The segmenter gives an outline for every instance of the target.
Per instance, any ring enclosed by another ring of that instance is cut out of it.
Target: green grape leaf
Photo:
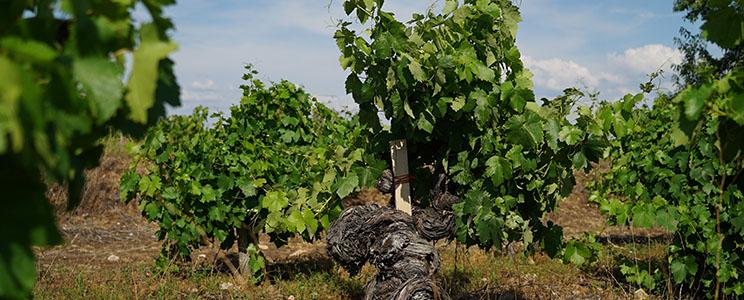
[[[576,145],[579,141],[583,139],[584,132],[577,128],[573,126],[564,126],[559,133],[559,139],[569,145]]]
[[[451,13],[458,8],[458,1],[456,0],[445,0],[445,5],[443,9],[442,13],[446,15]]]
[[[128,83],[128,87],[129,91],[125,98],[130,108],[132,120],[141,123],[147,123],[147,111],[155,104],[155,98],[156,84],[158,76],[158,68],[160,61],[166,58],[168,54],[176,50],[177,46],[175,43],[161,41],[155,32],[156,28],[153,23],[142,25],[141,32],[142,39],[140,46],[134,51],[133,56],[132,71]]]
[[[21,299],[31,296],[26,292],[32,290],[36,280],[36,276],[35,261],[33,253],[29,247],[15,241],[4,241],[0,248],[0,270],[4,270],[0,275],[0,296]]]
[[[678,284],[682,283],[687,276],[687,269],[684,263],[679,261],[674,261],[670,266],[674,281]]]
[[[685,109],[685,116],[690,120],[696,120],[699,118],[704,106],[706,100],[710,95],[713,91],[712,85],[705,85],[698,88],[689,87],[682,91],[675,99],[675,101],[683,102]]]
[[[693,275],[697,274],[697,270],[698,266],[693,256],[686,256],[678,260],[673,261],[670,266],[674,281],[678,284],[682,283],[686,279],[688,275]]]
[[[0,235],[3,241],[0,246],[0,298],[10,297],[17,298],[28,298],[36,280],[36,274],[34,256],[31,246],[47,246],[62,243],[62,238],[56,226],[51,204],[46,199],[44,193],[46,188],[38,169],[24,170],[19,167],[19,160],[7,158],[0,158],[4,167],[0,169],[0,186],[5,192],[4,199],[23,199],[23,201],[5,201],[4,209],[0,210]]]
[[[484,246],[488,247],[492,245],[499,245],[501,241],[501,236],[502,228],[504,223],[502,219],[497,217],[492,213],[488,213],[479,219],[476,224],[476,230],[481,242]]]
[[[729,105],[731,113],[730,114],[731,119],[732,119],[740,125],[744,125],[744,93],[738,93],[729,98]]]
[[[315,217],[314,213],[309,209],[305,208],[302,212],[302,218],[307,228],[308,232],[311,236],[316,234],[315,233],[317,232],[318,228],[318,222]]]
[[[357,175],[354,173],[349,173],[348,175],[340,180],[336,192],[340,198],[344,198],[350,194],[358,187],[359,183]]]
[[[139,175],[135,172],[130,172],[125,173],[121,178],[120,188],[120,198],[126,201],[130,201],[134,195],[137,189],[139,182]]]
[[[6,49],[9,52],[20,59],[37,63],[46,64],[52,63],[57,56],[57,53],[54,49],[43,43],[35,40],[17,38],[19,37],[9,36],[0,39],[0,48]]]
[[[512,143],[519,144],[528,148],[533,148],[543,142],[544,135],[542,128],[543,126],[538,116],[533,113],[525,113],[525,115],[518,115],[510,119],[507,123],[508,131],[507,136],[507,140]]]
[[[9,150],[15,152],[22,151],[24,134],[22,125],[16,112],[21,96],[24,92],[24,87],[21,81],[21,74],[17,66],[11,61],[0,54],[0,88],[3,92],[0,95],[0,130],[0,153],[5,153]]]
[[[674,117],[670,134],[671,139],[674,143],[675,146],[684,145],[688,144],[693,131],[697,124],[695,121],[691,121],[685,117],[681,109],[679,109],[674,112]]]
[[[558,142],[560,134],[561,127],[557,120],[551,118],[547,120],[544,124],[544,129],[546,136],[546,140],[549,147],[554,151],[558,151],[559,149]]]
[[[479,62],[475,65],[476,69],[475,74],[479,79],[486,81],[491,81],[495,79],[495,71],[490,68],[484,64],[480,62]]]
[[[649,228],[655,225],[655,214],[649,211],[646,206],[640,205],[642,206],[637,206],[633,208],[633,226],[640,227]]]
[[[277,191],[269,191],[265,196],[261,198],[261,207],[268,209],[269,212],[277,212],[281,211],[289,205],[289,200],[283,192]]]
[[[428,133],[432,133],[433,129],[433,126],[429,120],[422,114],[421,114],[418,119],[417,123],[418,127]]]
[[[572,161],[574,168],[578,170],[586,168],[588,165],[588,160],[586,156],[583,152],[579,151],[574,154],[572,158]]]
[[[456,97],[451,103],[451,106],[454,111],[457,112],[461,110],[465,105],[466,101],[466,98],[462,96],[458,96],[460,97]]]
[[[287,218],[287,220],[290,230],[295,229],[297,233],[302,233],[306,228],[305,221],[302,214],[299,210],[293,210]]]
[[[122,71],[117,65],[108,60],[100,58],[87,58],[74,61],[73,66],[73,72],[76,80],[82,84],[86,91],[91,104],[91,109],[96,117],[98,123],[100,124],[111,118],[121,105],[121,101],[124,90],[124,86],[120,78]]]
[[[734,7],[726,6],[726,7],[713,11],[704,21],[700,28],[702,37],[712,42],[725,49],[732,49],[741,43],[744,26],[744,18]]]
[[[669,231],[670,232],[674,232],[677,228],[678,222],[676,218],[677,216],[676,212],[672,210],[668,211],[664,210],[658,210],[656,216],[656,224],[661,227]]]
[[[427,80],[427,78],[426,74],[422,68],[421,64],[415,61],[411,61],[408,65],[408,67],[413,76],[417,81],[422,82]]]
[[[502,157],[497,156],[493,156],[486,161],[486,167],[485,175],[489,177],[494,185],[497,186],[501,185],[504,181],[510,179],[512,175],[512,170],[511,163],[506,159]]]

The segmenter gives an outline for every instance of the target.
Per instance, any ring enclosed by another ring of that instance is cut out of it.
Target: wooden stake
[[[247,248],[250,243],[249,231],[244,223],[243,226],[239,227],[238,230],[238,271],[242,274],[252,274],[249,263],[250,256],[249,258],[247,251]]]
[[[403,178],[408,178],[409,173],[406,141],[402,139],[400,140],[395,140],[390,142],[391,158],[392,162],[395,190],[394,194],[395,198],[395,207],[399,210],[411,215],[412,211],[410,188],[408,180],[400,180]]]

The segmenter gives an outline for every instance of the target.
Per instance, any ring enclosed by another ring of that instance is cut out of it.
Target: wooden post
[[[238,228],[238,234],[238,269],[240,273],[244,275],[248,275],[252,274],[249,263],[249,257],[247,253],[247,248],[251,240],[249,231],[246,224],[242,224],[242,226]]]
[[[394,186],[395,208],[410,215],[412,214],[411,196],[410,193],[410,187],[407,179],[409,174],[406,140],[402,139],[398,140],[390,141],[391,156],[394,180]]]

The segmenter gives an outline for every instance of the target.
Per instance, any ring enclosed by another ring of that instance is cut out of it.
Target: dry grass
[[[132,145],[129,139],[119,134],[107,137],[101,142],[104,146],[104,152],[99,162],[99,166],[85,171],[86,181],[79,206],[71,212],[66,211],[68,197],[66,186],[59,184],[52,184],[48,189],[46,194],[54,208],[57,216],[61,218],[94,214],[102,214],[112,210],[120,210],[125,207],[133,211],[137,210],[135,202],[124,207],[119,198],[119,181],[122,174],[128,169],[132,159],[126,149]]]

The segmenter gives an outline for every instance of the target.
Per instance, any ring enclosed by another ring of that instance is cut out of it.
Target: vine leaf
[[[344,198],[353,192],[356,187],[358,186],[359,182],[357,175],[354,173],[349,173],[347,176],[340,180],[336,193],[340,198]]]
[[[6,160],[1,162],[9,167],[0,168],[0,186],[5,192],[6,199],[23,199],[23,201],[5,201],[4,207],[0,212],[0,236],[3,241],[0,245],[0,292],[0,298],[8,297],[21,299],[27,298],[36,280],[34,255],[30,245],[43,246],[61,243],[62,238],[55,224],[55,220],[51,206],[44,196],[45,186],[41,183],[33,180],[42,176],[35,170],[28,173],[24,171],[16,172],[13,166],[19,162]]]
[[[133,52],[133,59],[132,72],[128,82],[128,92],[125,99],[130,107],[132,120],[141,123],[147,123],[147,111],[152,107],[155,102],[156,80],[158,77],[158,66],[161,60],[165,59],[169,53],[173,52],[177,47],[176,43],[161,41],[157,36],[157,27],[152,23],[142,25],[141,34],[141,45]]]
[[[560,134],[561,129],[560,125],[557,120],[551,118],[547,120],[544,125],[544,130],[546,134],[546,140],[548,145],[554,152],[559,150],[558,142]]]
[[[413,76],[417,81],[422,82],[427,80],[426,74],[422,68],[421,64],[420,64],[416,61],[411,61],[408,65],[408,67]]]
[[[453,110],[453,111],[457,112],[461,110],[465,105],[466,101],[466,99],[464,96],[460,96],[451,101],[451,106]]]
[[[569,145],[576,145],[579,141],[583,139],[583,132],[579,129],[573,126],[564,126],[559,133],[559,139]]]
[[[730,115],[732,119],[740,125],[744,125],[744,94],[739,93],[731,97],[730,100],[731,113]]]
[[[277,191],[269,191],[261,200],[262,207],[267,208],[271,212],[278,212],[280,211],[289,205],[289,200],[283,192]]]
[[[497,186],[501,185],[504,181],[510,179],[512,174],[512,170],[511,163],[505,158],[498,156],[493,156],[486,161],[486,166],[487,166],[485,174],[489,177],[494,185]]]
[[[655,215],[648,210],[647,206],[643,205],[634,207],[633,214],[633,225],[637,227],[641,227],[648,228],[652,227],[654,225]]]
[[[443,14],[447,15],[448,14],[452,13],[453,11],[457,9],[458,5],[458,1],[456,0],[446,0],[445,3],[445,5],[443,9]]]
[[[314,213],[310,209],[306,208],[302,211],[302,218],[307,228],[308,232],[311,236],[315,235],[319,225]]]
[[[705,21],[700,28],[701,30],[701,35],[706,39],[717,44],[724,49],[731,49],[742,43],[742,36],[744,28],[744,19],[741,14],[736,11],[733,7],[726,6],[726,7],[714,10],[709,17],[705,18]]]
[[[291,229],[296,229],[297,233],[301,233],[306,229],[305,222],[305,221],[302,214],[299,210],[292,210],[292,211],[288,217],[288,224],[292,226],[289,227],[291,231]]]
[[[676,260],[672,262],[671,266],[671,270],[675,283],[680,284],[684,281],[688,274],[694,276],[697,272],[697,263],[693,256],[685,256],[680,260]]]
[[[2,108],[0,108],[0,143],[0,153],[4,153],[12,151],[17,152],[22,150],[23,146],[24,131],[19,118],[14,112],[19,103],[24,92],[24,87],[21,81],[22,74],[14,63],[0,55],[0,88],[3,92],[0,96],[0,103],[2,103]],[[26,92],[26,97],[33,93]]]
[[[539,118],[535,113],[527,112],[523,115],[518,115],[510,119],[507,123],[508,131],[507,138],[509,142],[522,145],[528,148],[534,148],[538,145],[543,142],[544,133],[542,128],[543,126]]]
[[[91,108],[99,124],[103,123],[112,117],[119,108],[121,104],[121,99],[124,91],[124,87],[120,77],[122,70],[115,63],[103,58],[87,58],[74,61],[73,66],[73,72],[76,80],[81,83],[85,89],[90,100]],[[154,84],[154,77],[152,80]]]
[[[702,111],[704,107],[705,101],[710,96],[713,91],[712,85],[707,84],[702,86],[698,88],[689,87],[684,90],[679,94],[675,100],[683,102],[685,115],[689,120],[696,120],[699,118]]]

